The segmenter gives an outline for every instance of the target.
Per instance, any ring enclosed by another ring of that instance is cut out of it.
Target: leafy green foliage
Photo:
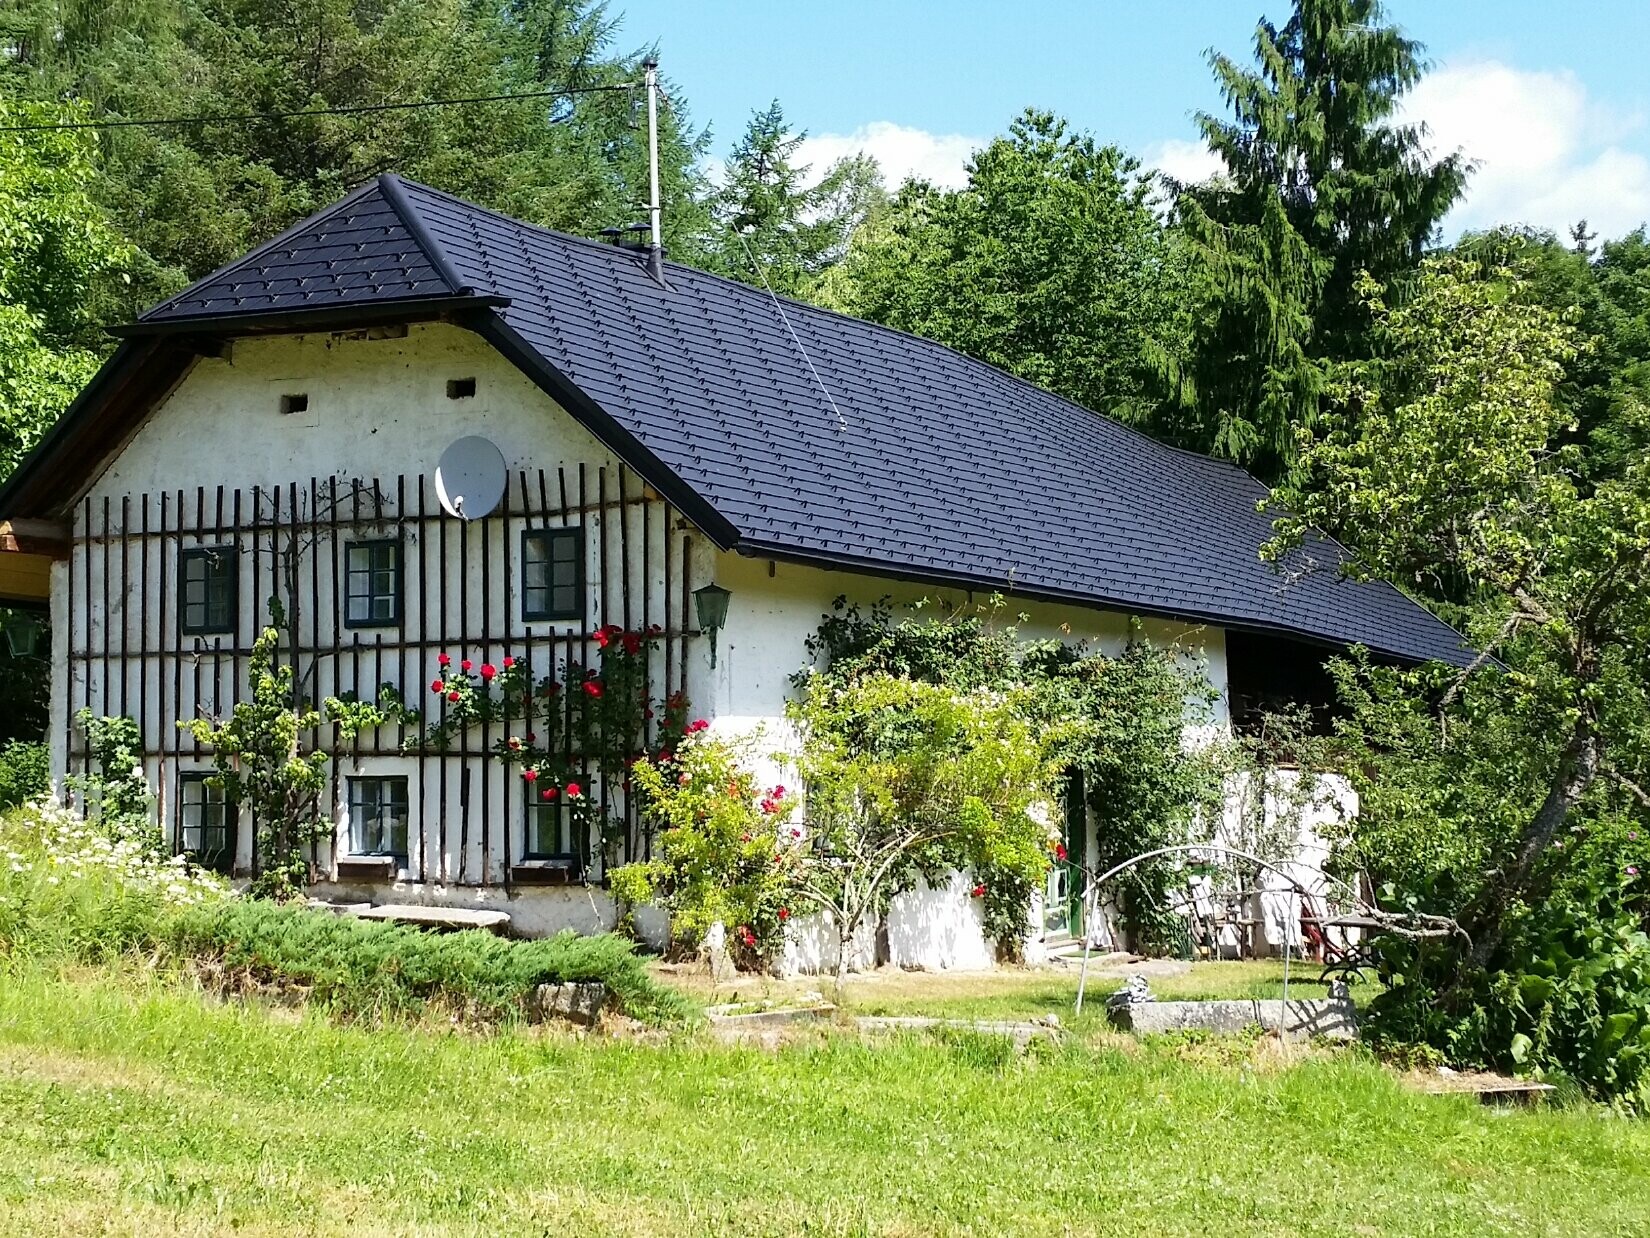
[[[1030,110],[1012,122],[1007,133],[973,155],[966,186],[953,192],[910,182],[855,235],[844,260],[821,280],[815,298],[833,308],[935,340],[1098,411],[1139,416],[1155,397],[1154,357],[1179,351],[1183,260],[1154,211],[1153,193],[1137,162],[1114,146],[1103,146],[1049,113]]]
[[[1013,953],[1024,934],[1030,894],[1047,870],[1053,843],[1046,811],[1057,779],[1046,737],[1032,731],[1022,693],[970,692],[877,671],[849,677],[815,674],[786,712],[802,739],[798,766],[804,783],[804,835],[799,843],[797,895],[829,915],[840,939],[839,976],[857,930],[885,909],[886,897],[921,871],[972,870],[985,902],[986,932]]]
[[[104,135],[96,197],[152,260],[141,272],[134,301],[144,303],[242,254],[381,170],[395,170],[533,222],[587,234],[633,222],[647,194],[646,127],[637,90],[353,115],[276,117],[272,114],[385,103],[640,83],[640,54],[614,50],[616,20],[590,0],[528,0],[490,7],[457,0],[392,0],[367,6],[347,0],[128,0],[112,6],[61,5],[44,0],[23,0],[21,54],[5,66],[4,90],[27,98],[87,100],[99,109],[127,116],[264,115],[253,121],[111,131]],[[696,160],[703,146],[679,100],[661,111],[661,177],[668,245],[691,258],[709,223],[697,200]],[[62,10],[109,9],[65,20]]]
[[[735,954],[753,962],[770,960],[782,946],[784,926],[790,917],[797,857],[791,849],[801,832],[790,824],[796,797],[782,786],[762,790],[749,771],[752,741],[735,744],[695,732],[671,755],[637,762],[631,773],[642,811],[659,829],[653,860],[628,864],[614,871],[611,883],[615,896],[630,905],[655,904],[668,911],[673,942],[695,949],[715,923],[721,923],[731,932]]]
[[[95,371],[103,345],[98,335],[109,287],[131,261],[132,251],[111,226],[92,196],[94,142],[82,132],[0,133],[0,480],[9,474]],[[84,115],[78,110],[0,99],[0,126],[50,122]]]
[[[310,848],[330,834],[331,822],[319,799],[327,784],[328,751],[303,751],[299,737],[330,723],[341,743],[351,740],[359,728],[384,722],[383,713],[358,701],[327,700],[324,712],[296,703],[293,667],[275,664],[281,635],[276,628],[265,628],[247,657],[251,698],[236,704],[229,718],[180,720],[177,726],[213,750],[215,770],[211,783],[222,788],[228,801],[250,810],[258,832],[252,893],[278,899],[296,898],[315,878]]]
[[[253,901],[235,901],[187,910],[160,925],[158,947],[172,960],[213,969],[226,987],[246,984],[298,991],[335,1014],[361,1020],[416,1015],[426,1010],[451,1010],[470,1018],[492,1021],[519,1017],[537,985],[597,980],[607,985],[626,1014],[656,1022],[680,1018],[686,1009],[681,997],[652,983],[628,941],[611,935],[579,936],[570,931],[548,939],[515,942],[478,929],[437,935],[420,929]]]
[[[143,743],[138,723],[127,717],[95,717],[89,709],[83,709],[75,716],[96,767],[95,772],[67,779],[70,789],[80,792],[85,812],[98,821],[104,833],[117,841],[131,841],[157,855],[162,845],[154,811],[155,799],[142,768]]]
[[[992,621],[1002,602],[994,601],[985,620],[976,615],[921,615],[896,622],[887,604],[874,605],[868,614],[840,598],[808,646],[826,681],[841,684],[881,678],[944,686],[999,718],[1047,768],[1037,781],[1045,815],[1052,813],[1067,779],[1080,774],[1089,812],[1097,819],[1099,853],[1085,859],[1095,872],[1159,846],[1189,842],[1209,829],[1233,755],[1225,745],[1184,743],[1185,729],[1206,720],[1212,700],[1207,682],[1174,651],[1132,639],[1115,658],[1060,641],[1028,642]],[[988,926],[1000,941],[1025,935],[1028,896],[1047,866],[1052,816],[1039,829],[1034,861],[1028,832],[1006,846],[999,868],[994,847],[974,844],[923,853],[924,867],[972,866],[985,891]],[[1118,879],[1125,925],[1146,940],[1159,941],[1171,927],[1163,892],[1177,877],[1172,862],[1148,862]],[[901,737],[892,718],[867,729],[876,742],[896,745]]]
[[[1563,389],[1578,351],[1573,330],[1514,269],[1487,265],[1480,256],[1429,259],[1404,306],[1391,308],[1375,285],[1365,284],[1381,360],[1346,367],[1335,411],[1302,440],[1300,481],[1274,496],[1293,513],[1280,519],[1277,549],[1309,543],[1311,525],[1330,530],[1350,549],[1349,571],[1424,589],[1467,620],[1500,667],[1465,675],[1439,666],[1402,672],[1357,661],[1336,671],[1349,714],[1339,730],[1363,799],[1360,826],[1342,852],[1394,898],[1463,921],[1473,943],[1464,961],[1458,943],[1426,948],[1387,943],[1393,989],[1376,1008],[1377,1024],[1394,1037],[1420,1037],[1459,1060],[1565,1071],[1591,1089],[1641,1103],[1629,1044],[1641,1017],[1631,988],[1601,978],[1637,974],[1647,910],[1620,853],[1604,858],[1592,840],[1650,828],[1650,799],[1643,790],[1650,746],[1650,462],[1642,457],[1593,469]],[[1624,1058],[1619,1070],[1603,1070],[1600,1054]]]
[[[1379,0],[1299,0],[1282,28],[1263,20],[1256,29],[1254,70],[1212,53],[1214,76],[1233,114],[1231,121],[1200,114],[1203,136],[1224,164],[1224,173],[1202,185],[1184,187],[1177,202],[1178,221],[1195,254],[1197,305],[1188,364],[1163,367],[1178,394],[1153,421],[1154,431],[1182,445],[1231,458],[1272,479],[1286,472],[1294,460],[1297,428],[1314,424],[1329,363],[1367,355],[1368,312],[1356,288],[1361,276],[1388,283],[1416,267],[1426,242],[1464,188],[1467,168],[1458,154],[1428,163],[1417,128],[1394,123],[1401,97],[1421,78],[1420,47],[1387,24]]]
[[[887,199],[876,163],[864,155],[841,158],[810,185],[810,167],[793,162],[806,134],[789,129],[778,101],[755,113],[727,160],[723,182],[708,200],[716,227],[709,256],[712,269],[787,296],[805,295],[814,278],[842,257],[851,237],[866,219],[882,209]]]
[[[16,807],[46,793],[51,787],[49,750],[45,744],[14,739],[0,749],[0,810]]]

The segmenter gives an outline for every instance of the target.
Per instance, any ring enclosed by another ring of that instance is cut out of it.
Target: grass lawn
[[[1388,1073],[1353,1054],[1296,1054],[1287,1064],[1261,1049],[1095,1040],[1015,1058],[989,1037],[896,1038],[866,1042],[823,1028],[775,1052],[719,1045],[691,1032],[634,1039],[333,1026],[318,1017],[216,1003],[136,974],[85,973],[71,979],[19,968],[0,977],[0,1233],[249,1233],[846,1234],[1642,1234],[1650,1231],[1650,1124],[1610,1119],[1593,1110],[1503,1111],[1403,1091]]]

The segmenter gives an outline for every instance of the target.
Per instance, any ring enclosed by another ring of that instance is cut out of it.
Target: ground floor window
[[[525,859],[534,860],[571,857],[576,854],[573,837],[570,815],[565,804],[559,800],[548,802],[529,802],[526,807]]]
[[[178,851],[202,866],[227,874],[233,869],[237,838],[237,807],[221,787],[213,786],[207,781],[212,775],[203,771],[181,773],[179,777],[179,808]]]
[[[373,776],[348,778],[348,804],[350,819],[350,850],[353,855],[391,856],[404,863],[407,857],[408,825],[408,779],[404,776]]]

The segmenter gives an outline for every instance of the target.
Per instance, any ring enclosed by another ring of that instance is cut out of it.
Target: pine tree
[[[810,165],[795,162],[806,133],[791,131],[778,100],[754,113],[743,137],[730,154],[723,183],[713,197],[715,269],[748,283],[765,283],[780,294],[805,296],[814,279],[843,257],[854,230],[887,201],[877,164],[864,155],[846,157],[835,162],[816,183],[809,184]]]
[[[1158,429],[1179,442],[1243,462],[1267,477],[1285,473],[1294,457],[1297,427],[1313,424],[1329,367],[1364,354],[1371,324],[1355,287],[1362,271],[1388,286],[1416,268],[1424,247],[1463,189],[1468,169],[1458,154],[1429,163],[1418,127],[1396,122],[1398,103],[1421,77],[1420,46],[1384,21],[1380,0],[1300,0],[1282,29],[1262,20],[1256,31],[1254,70],[1214,53],[1210,62],[1233,117],[1198,116],[1204,137],[1225,166],[1222,176],[1181,191],[1176,214],[1193,247],[1208,293],[1197,314],[1189,362],[1164,368],[1178,395]]]

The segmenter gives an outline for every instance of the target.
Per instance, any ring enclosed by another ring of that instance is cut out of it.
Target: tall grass
[[[236,897],[222,880],[146,851],[140,841],[112,841],[93,825],[51,804],[33,804],[0,818],[0,958],[51,963],[99,963],[134,955],[157,967],[194,970],[226,988],[280,990],[348,1018],[416,1017],[432,1007],[473,1020],[498,1021],[520,1017],[538,984],[593,981],[605,983],[622,1012],[655,1023],[679,1019],[691,1008],[684,997],[651,981],[629,942],[610,935],[580,938],[571,933],[545,941],[511,941],[477,930],[441,935],[401,926],[336,917],[330,913]]]

